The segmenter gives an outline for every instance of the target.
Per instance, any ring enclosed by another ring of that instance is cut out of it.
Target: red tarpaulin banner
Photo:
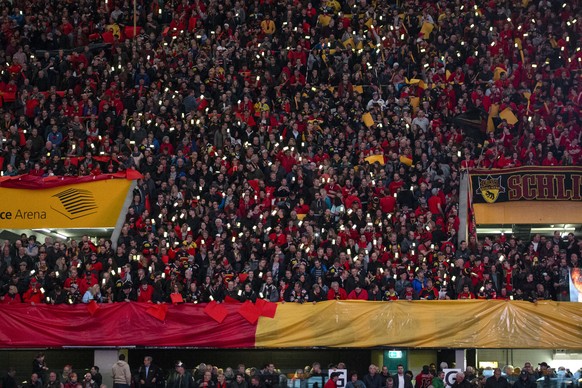
[[[7,176],[0,177],[0,187],[4,188],[23,189],[45,189],[68,185],[73,185],[82,183],[86,183],[111,179],[122,179],[133,180],[140,179],[143,177],[138,171],[129,169],[123,172],[116,173],[84,176],[56,176],[42,177],[31,175]]]
[[[0,306],[0,348],[60,347],[65,346],[158,346],[235,348],[244,347],[254,347],[256,326],[251,324],[238,313],[239,305],[223,305],[229,313],[222,322],[218,323],[204,312],[205,305],[169,305],[167,313],[163,321],[150,315],[147,311],[153,303],[126,303],[100,304],[98,313],[92,316],[88,313],[86,305],[4,305]]]

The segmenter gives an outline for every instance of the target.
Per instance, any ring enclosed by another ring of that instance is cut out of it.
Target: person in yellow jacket
[[[264,34],[269,35],[275,34],[276,28],[274,21],[270,19],[270,15],[266,14],[268,15],[265,15],[265,19],[261,22],[261,28]]]

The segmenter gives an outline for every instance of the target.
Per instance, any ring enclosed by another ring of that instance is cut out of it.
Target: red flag
[[[146,311],[146,313],[157,319],[161,321],[164,321],[168,310],[168,306],[165,304],[156,304],[149,307]]]
[[[212,301],[204,308],[204,312],[217,322],[222,323],[228,314],[227,310],[226,309],[223,305],[216,302],[216,301]]]
[[[178,293],[172,293],[170,296],[173,304],[183,303],[184,301],[182,295]]]
[[[258,195],[258,194],[260,190],[259,183],[257,179],[252,179],[254,180],[249,180],[247,181],[249,184],[253,189],[255,193],[253,193]]]
[[[260,311],[260,316],[262,316],[270,318],[274,318],[278,304],[270,302],[263,299],[257,299],[255,303],[256,308]]]
[[[91,316],[95,316],[94,315],[99,309],[99,305],[94,301],[96,300],[91,300],[87,305],[87,309]]]
[[[241,273],[237,276],[239,277],[239,281],[242,283],[244,283],[248,277],[248,273]]]
[[[238,311],[238,313],[246,319],[249,323],[254,324],[256,323],[260,315],[260,312],[251,301],[248,300],[242,304]]]

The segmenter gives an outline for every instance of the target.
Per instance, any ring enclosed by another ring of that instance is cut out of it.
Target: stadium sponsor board
[[[0,188],[0,228],[5,229],[65,228],[79,228],[114,227],[131,184],[130,180],[113,179],[93,182],[38,189]]]
[[[499,170],[473,170],[470,174],[470,189],[473,203],[486,203],[490,204],[502,202],[517,201],[582,201],[582,168],[574,167],[528,167]]]

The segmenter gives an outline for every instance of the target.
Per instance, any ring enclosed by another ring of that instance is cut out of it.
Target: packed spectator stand
[[[526,165],[580,165],[582,71],[580,4],[576,2],[428,1],[367,2],[343,1],[139,1],[134,25],[133,3],[109,1],[53,2],[36,0],[3,2],[0,38],[0,90],[3,175],[76,176],[135,169],[142,173],[119,240],[37,241],[34,235],[3,243],[0,255],[2,303],[74,303],[132,301],[163,303],[183,299],[184,303],[264,299],[300,303],[336,299],[463,299],[568,300],[568,268],[579,267],[580,244],[574,235],[534,236],[530,242],[508,234],[477,239],[473,224],[468,242],[458,241],[460,176],[468,167],[502,168]],[[505,115],[492,115],[492,106]]]
[[[168,360],[161,360],[166,363],[162,369],[151,356],[145,356],[143,363],[133,361],[132,365],[127,363],[125,355],[121,355],[112,368],[114,382],[118,374],[130,387],[141,388],[270,388],[323,386],[329,388],[336,388],[342,384],[349,388],[393,388],[399,385],[396,380],[400,379],[408,388],[443,388],[448,385],[457,388],[492,388],[497,387],[508,388],[512,386],[534,388],[538,386],[557,387],[564,385],[578,387],[582,373],[582,368],[572,371],[562,366],[553,368],[545,362],[539,363],[539,368],[534,368],[530,361],[525,362],[523,368],[507,365],[502,368],[478,368],[468,366],[464,369],[450,369],[447,363],[424,365],[417,374],[399,364],[395,370],[389,371],[388,366],[378,366],[371,364],[365,372],[350,368],[343,362],[331,364],[325,369],[319,362],[285,373],[270,362],[261,367],[246,367],[242,362],[236,367],[220,367],[206,363],[201,363],[192,367],[185,361],[177,360],[170,366]],[[94,366],[84,371],[75,368],[70,364],[65,365],[62,370],[48,367],[43,354],[41,364],[33,363],[33,370],[30,380],[23,382],[22,387],[77,388],[107,388],[102,373],[106,370],[104,366]],[[16,368],[9,368],[8,373],[2,380],[4,388],[16,388]],[[452,370],[457,375],[456,381],[450,385],[445,373]],[[113,382],[113,388],[122,384]],[[346,381],[337,382],[339,376]]]

